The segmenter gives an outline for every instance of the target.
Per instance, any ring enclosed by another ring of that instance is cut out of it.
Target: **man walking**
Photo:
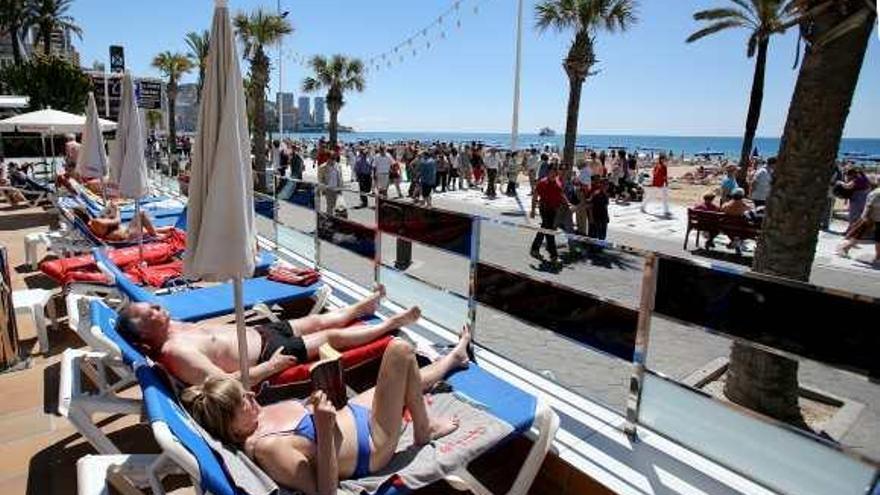
[[[661,154],[653,170],[652,177],[651,187],[646,189],[644,198],[642,202],[641,209],[641,213],[647,213],[647,205],[650,198],[655,199],[658,192],[661,196],[664,217],[670,217],[668,202],[668,179],[667,158],[665,154]]]
[[[558,176],[558,170],[552,166],[548,171],[547,176],[538,182],[533,196],[530,217],[535,219],[535,208],[539,207],[541,219],[541,229],[555,231],[558,212],[563,208],[571,208],[563,192],[562,184]],[[549,234],[538,232],[535,237],[531,247],[530,253],[534,258],[542,260],[540,249],[545,239],[547,243],[547,249],[551,257],[551,262],[558,263],[558,255],[555,240],[555,233]]]
[[[372,164],[365,149],[359,150],[355,161],[354,170],[359,187],[360,193],[360,207],[365,209],[368,205],[367,195],[372,189],[372,185],[373,169]]]

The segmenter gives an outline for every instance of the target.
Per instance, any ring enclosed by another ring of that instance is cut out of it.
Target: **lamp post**
[[[523,0],[518,0],[516,39],[515,79],[514,80],[514,96],[511,135],[511,150],[516,152],[518,145],[519,110],[520,100],[520,87],[521,65],[522,38],[523,16]]]

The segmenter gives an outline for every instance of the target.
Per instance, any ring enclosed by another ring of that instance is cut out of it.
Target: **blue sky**
[[[728,31],[689,45],[683,41],[697,27],[691,13],[704,8],[731,3],[726,0],[641,0],[638,24],[623,34],[600,33],[597,48],[599,74],[589,79],[584,86],[579,125],[580,133],[741,136],[754,65],[745,55],[746,31]],[[366,92],[350,96],[339,120],[360,130],[509,131],[512,106],[516,0],[462,0],[458,15],[443,20],[446,36],[425,49],[424,40],[415,42],[416,56],[407,48],[405,60],[368,77]],[[387,50],[417,32],[453,5],[453,0],[282,0],[296,31],[284,41],[285,52],[305,55],[341,53],[366,59]],[[185,51],[184,33],[210,27],[212,0],[154,0],[147,2],[92,0],[76,0],[71,13],[84,30],[84,39],[78,43],[84,65],[107,60],[109,44],[123,44],[128,65],[137,75],[159,75],[149,64],[153,56],[163,50]],[[543,125],[563,130],[568,87],[561,65],[571,36],[550,32],[540,35],[534,29],[533,0],[525,0],[521,132],[534,132]],[[797,33],[791,32],[771,42],[763,113],[758,135],[780,136],[797,74],[792,69]],[[880,45],[875,28],[845,132],[846,137],[880,137]],[[307,70],[285,56],[283,89],[300,95],[299,86]],[[276,1],[230,0],[232,10],[249,10],[262,6],[275,10]],[[277,72],[273,72],[271,94],[278,86]],[[440,29],[429,36],[439,38]]]

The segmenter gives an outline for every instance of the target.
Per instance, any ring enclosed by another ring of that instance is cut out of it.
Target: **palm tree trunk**
[[[43,30],[42,35],[43,39],[44,53],[48,56],[51,52],[51,36],[52,30],[50,26],[46,26]]]
[[[579,110],[583,83],[583,79],[569,75],[569,97],[567,109],[567,115],[562,165],[566,170],[570,170],[574,166],[576,141],[577,137]]]
[[[764,92],[765,76],[767,55],[769,43],[769,38],[766,38],[759,42],[751,91],[749,107],[747,116],[745,133],[741,153],[737,178],[738,183],[743,187],[747,187],[747,173],[757,127],[760,117]]]
[[[169,166],[171,166],[171,162],[175,159],[177,150],[176,145],[176,98],[178,90],[176,81],[172,79],[169,82],[167,90],[168,104],[168,113],[169,117],[168,122],[168,147],[170,155],[169,160]]]
[[[756,271],[805,281],[809,279],[814,258],[820,220],[834,162],[837,158],[841,138],[860,73],[873,24],[873,19],[823,47],[811,47],[807,51],[800,70],[783,135],[765,220],[753,267]],[[797,391],[797,363],[785,358],[735,344],[731,356],[728,381],[724,393],[742,405],[779,419],[797,422],[800,417],[795,398]],[[841,21],[840,10],[830,9],[817,15],[804,32],[810,32],[814,41]]]
[[[13,59],[16,65],[20,65],[22,62],[22,53],[20,41],[20,26],[15,25],[10,27],[9,33],[8,33],[11,39]]]
[[[253,166],[256,173],[255,187],[260,191],[266,192],[267,143],[266,138],[266,132],[267,124],[265,108],[265,91],[268,81],[269,61],[261,47],[254,56],[252,71],[253,77],[252,85],[254,109],[254,131],[253,142],[254,162]]]
[[[328,108],[329,112],[329,117],[328,130],[330,145],[331,149],[336,149],[338,138],[338,117],[339,109],[334,106]]]

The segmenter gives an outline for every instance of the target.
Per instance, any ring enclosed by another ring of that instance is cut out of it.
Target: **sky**
[[[456,0],[280,0],[296,31],[283,40],[282,89],[300,96],[300,84],[309,71],[295,60],[299,57],[338,53],[369,60],[415,35],[415,41],[389,58],[394,65],[369,73],[365,92],[348,95],[339,121],[362,131],[405,131],[510,132],[512,114],[515,49],[516,0],[460,0],[460,7],[422,37],[419,32],[452,7]],[[687,45],[684,38],[700,27],[691,15],[700,9],[731,4],[728,0],[640,0],[637,23],[625,33],[598,33],[596,75],[585,81],[579,120],[579,133],[706,136],[737,136],[742,135],[755,61],[746,57],[746,30],[729,30]],[[213,0],[152,0],[148,2],[93,0],[75,0],[70,13],[85,33],[77,44],[84,67],[96,60],[108,64],[108,46],[120,43],[125,49],[127,67],[139,76],[160,76],[149,64],[156,54],[166,50],[186,52],[185,33],[210,28]],[[572,36],[568,33],[539,32],[534,29],[534,0],[524,0],[520,131],[528,133],[547,126],[563,132],[569,85],[561,66]],[[771,41],[759,136],[778,137],[783,129],[797,74],[792,68],[796,51],[797,33],[792,31]],[[875,26],[844,136],[880,139],[880,40]],[[231,11],[252,11],[260,6],[276,12],[277,0],[229,0]],[[269,94],[273,98],[278,87],[277,48],[271,48],[273,71]],[[425,48],[425,39],[432,39],[430,48]]]

